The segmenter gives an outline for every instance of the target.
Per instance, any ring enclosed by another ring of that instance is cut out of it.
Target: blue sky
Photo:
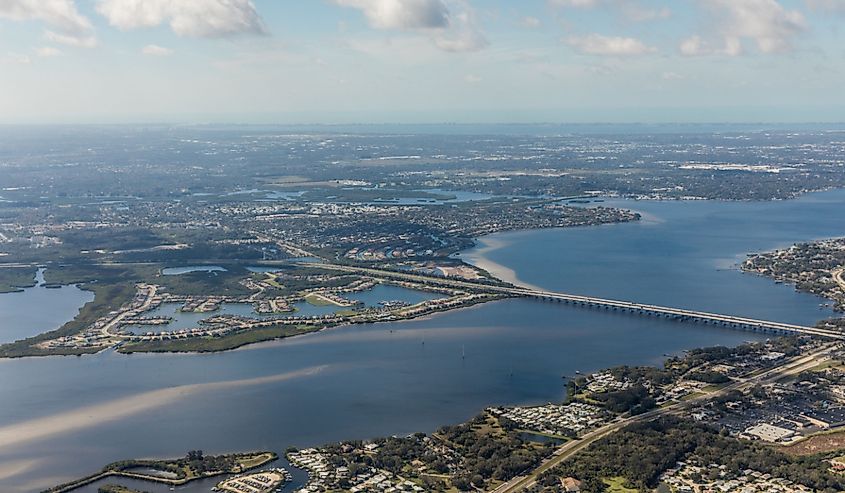
[[[0,0],[0,123],[217,122],[274,123],[427,122],[592,122],[845,121],[845,0],[112,0]]]

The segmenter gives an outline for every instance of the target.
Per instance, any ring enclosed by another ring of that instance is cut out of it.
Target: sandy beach
[[[484,237],[477,240],[480,246],[470,251],[461,253],[461,257],[464,261],[484,270],[497,278],[515,285],[531,289],[535,289],[542,290],[538,286],[525,282],[519,279],[514,270],[495,262],[488,258],[489,253],[504,247],[510,244],[503,240],[490,237]]]

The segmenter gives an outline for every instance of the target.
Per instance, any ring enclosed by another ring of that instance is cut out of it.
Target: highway
[[[837,284],[838,284],[843,291],[845,291],[845,279],[843,279],[843,273],[845,273],[845,269],[840,268],[832,271],[832,277]]]
[[[548,301],[560,302],[587,307],[621,311],[642,315],[666,317],[681,321],[708,323],[729,327],[758,331],[766,331],[781,334],[793,334],[808,335],[836,339],[845,339],[845,334],[832,330],[763,320],[648,304],[539,290],[513,286],[504,286],[416,274],[364,267],[326,263],[321,263],[318,267],[385,278],[405,280],[424,283],[433,283],[463,289],[496,293],[519,297],[528,297]]]
[[[635,416],[618,419],[589,433],[578,439],[567,442],[559,447],[550,458],[546,459],[542,464],[529,473],[515,478],[491,491],[491,493],[515,493],[533,485],[542,474],[574,456],[597,441],[631,424],[650,421],[661,416],[677,414],[706,400],[738,390],[745,390],[755,385],[775,381],[790,375],[795,375],[814,367],[828,359],[830,351],[838,345],[828,344],[813,353],[788,360],[776,367],[755,375],[740,379],[731,384],[691,399],[660,408]]]

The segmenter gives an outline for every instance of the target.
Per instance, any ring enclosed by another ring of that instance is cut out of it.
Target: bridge
[[[646,316],[660,317],[683,322],[702,323],[731,328],[784,335],[806,335],[837,339],[845,339],[845,333],[833,330],[706,312],[647,304],[562,293],[520,287],[496,285],[380,269],[325,263],[320,263],[321,268],[355,273],[392,279],[449,286],[456,288],[503,294],[508,296],[525,297],[546,301],[563,303],[590,308],[631,313]]]
[[[523,290],[517,289],[523,296],[587,307],[616,311],[622,311],[650,316],[663,317],[684,322],[690,322],[710,324],[739,329],[788,335],[795,334],[817,336],[838,339],[845,339],[845,334],[835,331],[819,328],[727,315],[624,301],[533,290]]]

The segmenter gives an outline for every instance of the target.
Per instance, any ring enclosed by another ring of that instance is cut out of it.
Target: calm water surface
[[[521,300],[508,300],[409,322],[345,327],[220,354],[200,355],[121,355],[110,352],[83,358],[35,358],[0,362],[0,491],[35,491],[92,471],[118,458],[178,456],[198,447],[208,453],[268,448],[282,453],[287,446],[308,446],[338,440],[435,430],[438,426],[467,419],[488,405],[539,403],[560,399],[564,392],[562,377],[618,364],[659,364],[665,355],[704,345],[737,344],[756,337],[750,333]],[[808,323],[831,314],[819,308],[820,299],[733,269],[746,252],[788,245],[792,242],[845,234],[845,191],[810,195],[798,201],[765,203],[641,202],[623,204],[646,213],[648,219],[640,223],[593,228],[509,233],[488,238],[467,257],[478,259],[480,252],[530,283],[553,289]],[[190,486],[180,491],[208,491],[213,481]],[[165,492],[150,485],[141,489]]]
[[[60,288],[47,288],[43,286],[43,270],[39,270],[36,280],[37,285],[19,292],[0,294],[0,343],[11,342],[29,337],[61,327],[65,323],[75,317],[82,305],[94,299],[93,293],[82,290],[75,286],[64,286]]]

